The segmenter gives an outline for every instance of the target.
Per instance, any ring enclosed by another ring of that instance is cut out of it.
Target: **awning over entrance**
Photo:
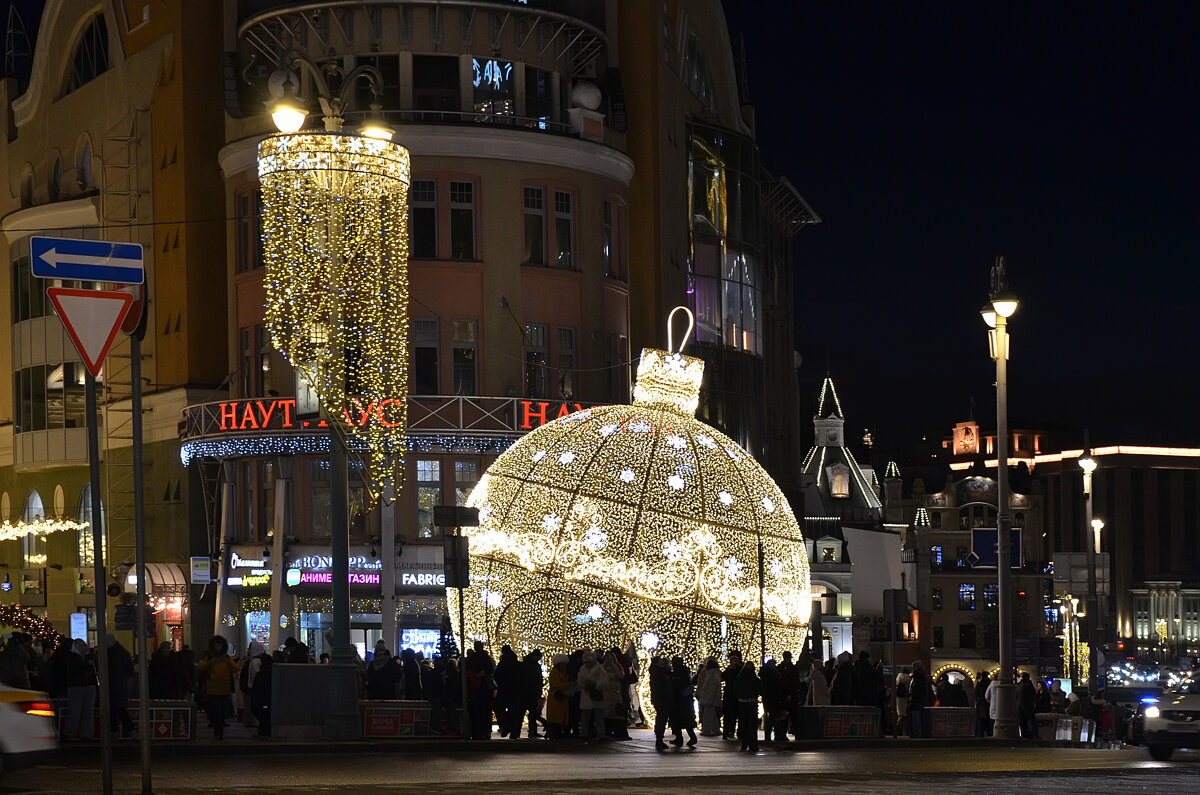
[[[176,563],[145,563],[147,578],[147,593],[153,595],[177,595],[184,596],[188,594],[189,583],[182,568]],[[131,567],[128,572],[126,581],[127,591],[135,591],[137,584],[137,567]]]

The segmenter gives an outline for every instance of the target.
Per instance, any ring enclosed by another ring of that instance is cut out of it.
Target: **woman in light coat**
[[[699,671],[697,677],[696,697],[701,709],[701,736],[716,736],[721,734],[720,715],[720,710],[722,702],[722,688],[721,669],[716,658],[710,656],[704,665]]]
[[[605,738],[604,724],[606,691],[609,687],[608,674],[597,660],[594,652],[585,652],[577,680],[580,689],[581,735],[585,743],[591,740]]]

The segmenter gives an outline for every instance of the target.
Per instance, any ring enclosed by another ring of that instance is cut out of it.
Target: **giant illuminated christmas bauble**
[[[767,654],[800,650],[806,636],[811,606],[809,563],[801,531],[784,495],[760,465],[735,442],[695,418],[704,362],[682,354],[646,349],[639,365],[634,404],[586,409],[553,421],[522,438],[494,462],[472,493],[468,503],[480,509],[480,526],[469,530],[471,584],[464,599],[467,636],[493,646],[509,642],[518,652],[538,647],[549,652],[628,645],[662,654],[682,654],[690,661],[736,648],[753,660],[760,650],[760,625],[765,626]],[[457,593],[449,591],[451,614],[457,620]]]

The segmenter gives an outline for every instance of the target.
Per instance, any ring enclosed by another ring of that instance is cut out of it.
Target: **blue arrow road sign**
[[[144,284],[143,250],[141,244],[32,236],[30,240],[32,272],[34,276],[42,278],[137,284]]]

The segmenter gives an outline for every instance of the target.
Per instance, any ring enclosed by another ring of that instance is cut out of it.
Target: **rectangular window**
[[[959,647],[965,649],[976,649],[976,639],[977,627],[973,624],[961,624],[959,628]]]
[[[262,540],[267,541],[267,530],[274,528],[274,462],[269,460],[261,460],[259,464],[258,481],[258,512],[260,524],[262,531]]]
[[[543,398],[548,396],[548,353],[547,348],[548,328],[546,324],[530,323],[526,325],[526,397]]]
[[[574,399],[576,392],[575,384],[576,374],[575,329],[561,326],[558,330],[558,361],[557,384],[559,397],[566,401]]]
[[[479,481],[479,462],[475,460],[459,460],[454,461],[455,473],[455,494],[457,506],[465,506],[471,491]]]
[[[931,590],[931,595],[932,609],[937,610],[943,609],[943,592],[940,587],[936,587]]]
[[[350,461],[348,467],[347,502],[349,537],[352,541],[362,542],[366,540],[367,530],[367,505],[365,485],[363,479],[363,467],[360,461]]]
[[[542,266],[546,266],[545,192],[543,188],[526,186],[523,189],[524,222],[524,264]]]
[[[971,583],[961,583],[959,587],[959,610],[975,610],[975,586]]]
[[[477,113],[488,114],[480,120],[493,116],[515,116],[515,78],[512,63],[493,59],[473,59],[473,107]]]
[[[331,498],[329,468],[329,463],[326,459],[311,462],[309,495],[310,505],[310,534],[312,539],[328,539],[331,535]]]
[[[555,262],[556,268],[569,269],[574,269],[573,250],[574,237],[573,230],[573,198],[571,193],[563,191],[555,191],[555,239],[557,251]]]
[[[998,591],[998,584],[985,584],[983,589],[984,607],[987,609],[997,609],[999,600]]]
[[[543,130],[547,129],[553,115],[553,89],[552,76],[549,71],[526,65],[525,78],[525,114],[530,120],[529,125]]]
[[[375,68],[382,78],[381,95],[377,97],[373,95],[371,83],[366,80],[355,81],[353,108],[364,113],[370,113],[372,103],[377,102],[385,109],[393,109],[401,107],[400,96],[400,74],[399,57],[393,53],[389,55],[355,55],[355,68],[362,66],[369,66]]]
[[[437,259],[438,241],[436,198],[436,180],[422,179],[413,181],[409,194],[410,208],[410,245],[413,259]]]
[[[472,260],[476,258],[475,239],[475,185],[472,181],[452,180],[449,185],[450,201],[450,236],[451,258],[458,260]]]
[[[242,472],[243,516],[239,535],[243,541],[252,542],[256,540],[257,534],[256,511],[256,493],[253,462],[244,461],[242,465]]]
[[[434,507],[442,505],[441,462],[437,459],[416,459],[417,477],[417,537],[424,539],[432,539],[441,537],[441,529],[433,524]]]
[[[250,328],[239,329],[240,345],[240,396],[244,398],[253,395],[254,358],[252,339],[252,332]]]
[[[931,555],[930,559],[932,571],[941,571],[943,564],[943,548],[939,545],[933,545],[931,548]]]
[[[274,386],[272,378],[271,359],[274,350],[271,343],[271,339],[269,331],[265,325],[257,325],[255,329],[255,337],[257,362],[256,363],[257,395],[261,396],[270,394]]]
[[[932,645],[936,648],[944,648],[944,634],[943,627],[939,626],[934,626],[933,629]]]
[[[412,321],[411,334],[413,349],[413,357],[412,366],[413,370],[412,393],[416,395],[436,395],[440,393],[438,342],[438,321],[431,319],[416,319]]]
[[[479,394],[477,379],[477,358],[476,323],[472,320],[451,321],[453,350],[452,373],[454,394],[471,396]]]
[[[615,279],[614,266],[614,257],[616,253],[614,249],[614,207],[612,202],[605,200],[602,204],[602,259],[605,276]]]
[[[237,271],[244,272],[263,267],[261,222],[262,212],[262,197],[261,188],[238,193],[235,200],[237,260]]]
[[[462,106],[459,79],[459,60],[457,56],[435,55],[413,55],[413,100],[419,121],[458,121],[461,115]]]

